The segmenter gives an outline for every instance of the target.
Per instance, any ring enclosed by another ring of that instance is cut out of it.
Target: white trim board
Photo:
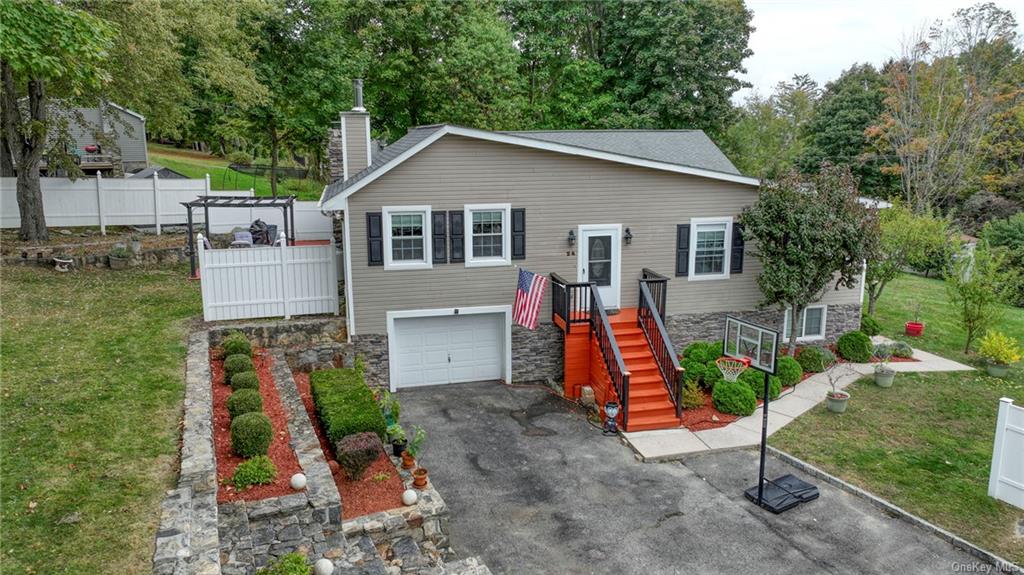
[[[389,388],[392,392],[397,391],[394,375],[397,371],[397,357],[395,327],[395,320],[406,318],[439,317],[462,315],[493,314],[504,313],[504,361],[503,370],[505,383],[512,384],[512,348],[511,343],[512,305],[500,305],[498,306],[482,306],[458,308],[446,308],[388,311],[386,315],[386,329],[388,340]]]
[[[715,171],[650,160],[562,144],[554,143],[523,137],[449,125],[444,125],[426,138],[324,203],[325,209],[334,210],[340,209],[341,200],[354,194],[442,137],[448,134],[513,145],[603,160],[630,165],[736,183],[757,187],[761,184],[759,179],[746,176]]]

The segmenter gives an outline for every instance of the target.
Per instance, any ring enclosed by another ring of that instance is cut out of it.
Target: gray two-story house
[[[368,360],[369,379],[393,389],[470,381],[557,382],[566,396],[577,398],[583,385],[591,385],[602,400],[625,394],[631,429],[673,427],[679,424],[670,359],[665,359],[664,340],[677,351],[696,339],[722,339],[726,313],[783,329],[790,319],[783,309],[759,310],[760,293],[756,281],[762,263],[748,255],[735,221],[743,208],[756,202],[760,182],[741,174],[707,136],[699,130],[630,130],[493,132],[448,125],[419,126],[379,152],[370,147],[370,115],[360,107],[341,114],[341,177],[325,188],[320,207],[341,217],[344,237],[344,284],[348,337]],[[828,340],[859,325],[861,293],[857,288],[830,291],[798,319],[803,341]],[[513,325],[512,312],[520,267],[550,278],[536,331]]]

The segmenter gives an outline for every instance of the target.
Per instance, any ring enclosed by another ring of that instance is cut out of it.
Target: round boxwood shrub
[[[764,372],[749,368],[741,373],[738,379],[738,382],[746,383],[755,394],[758,399],[763,399],[764,395]],[[781,391],[781,384],[780,379],[776,376],[769,376],[769,389],[771,399],[777,399]]]
[[[232,448],[235,454],[244,457],[253,457],[259,455],[266,455],[273,436],[273,430],[271,422],[268,416],[260,412],[251,412],[239,416],[233,419],[230,429]]]
[[[860,331],[869,336],[873,336],[878,335],[881,331],[881,326],[878,321],[871,316],[867,315],[862,315],[860,326]]]
[[[742,382],[723,382],[717,384],[712,394],[713,405],[718,411],[729,414],[744,416],[752,414],[757,406],[757,398],[750,386]]]
[[[835,354],[827,348],[821,347],[806,347],[797,351],[796,359],[804,372],[815,373],[822,372],[836,362]]]
[[[704,377],[702,381],[703,387],[712,392],[716,385],[723,380],[723,376],[714,359],[712,359],[705,364],[705,368]]]
[[[844,334],[837,340],[837,349],[841,357],[849,361],[859,363],[866,363],[870,361],[873,349],[873,344],[869,336],[860,331],[852,331]]]
[[[251,357],[252,353],[251,345],[248,339],[241,332],[235,331],[229,334],[222,342],[222,346],[225,357],[233,355],[243,355]]]
[[[234,354],[226,357],[224,361],[224,366],[225,382],[230,382],[233,375],[240,372],[254,371],[253,363],[251,359],[248,355],[240,354]]]
[[[257,389],[239,389],[230,396],[227,401],[227,409],[232,419],[244,414],[252,412],[262,412],[263,406],[263,402],[262,397]]]
[[[232,477],[232,482],[236,489],[241,490],[253,485],[262,484],[268,484],[273,482],[277,474],[277,470],[271,459],[265,455],[259,455],[249,459],[238,465]]]
[[[252,371],[245,371],[233,375],[230,382],[232,389],[236,391],[245,389],[258,390],[260,384],[256,372]]]
[[[803,369],[797,360],[792,357],[786,355],[778,358],[776,365],[776,374],[780,381],[781,385],[785,387],[792,386],[800,382],[803,374]]]

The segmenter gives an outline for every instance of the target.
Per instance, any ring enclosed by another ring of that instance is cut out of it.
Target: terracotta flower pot
[[[413,482],[413,486],[418,489],[423,489],[427,487],[428,483],[428,469],[420,467],[415,469],[412,473],[414,479]]]
[[[915,322],[906,322],[905,327],[905,331],[906,335],[915,337],[922,336],[924,331],[924,324],[919,322]]]
[[[406,451],[401,452],[402,464],[402,469],[412,469],[415,465],[415,458]]]

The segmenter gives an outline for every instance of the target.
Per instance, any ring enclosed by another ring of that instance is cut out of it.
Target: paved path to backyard
[[[720,428],[694,432],[687,429],[675,429],[625,433],[624,436],[634,450],[646,461],[678,459],[695,453],[760,445],[761,437],[763,407],[759,407],[753,414]],[[830,379],[834,379],[837,388],[843,389],[866,375],[873,374],[875,364],[844,363],[837,365],[826,372],[816,374],[799,383],[790,391],[785,392],[779,399],[769,402],[769,416],[768,435],[773,434],[802,414],[824,401],[826,393],[831,389]],[[969,371],[975,368],[915,348],[914,357],[918,362],[894,362],[889,364],[896,372],[924,372]],[[874,337],[876,343],[892,343],[889,339],[882,337]]]
[[[641,463],[618,438],[603,436],[576,407],[540,387],[511,387],[496,383],[475,383],[400,391],[403,424],[423,426],[429,434],[420,459],[451,509],[451,534],[454,547],[461,556],[478,555],[496,574],[665,573],[781,574],[954,573],[956,564],[976,564],[972,558],[931,535],[883,513],[862,499],[822,484],[819,499],[777,517],[745,501],[741,491],[757,481],[757,453],[751,449],[697,455],[683,462]],[[795,471],[781,461],[769,458],[769,477]]]

